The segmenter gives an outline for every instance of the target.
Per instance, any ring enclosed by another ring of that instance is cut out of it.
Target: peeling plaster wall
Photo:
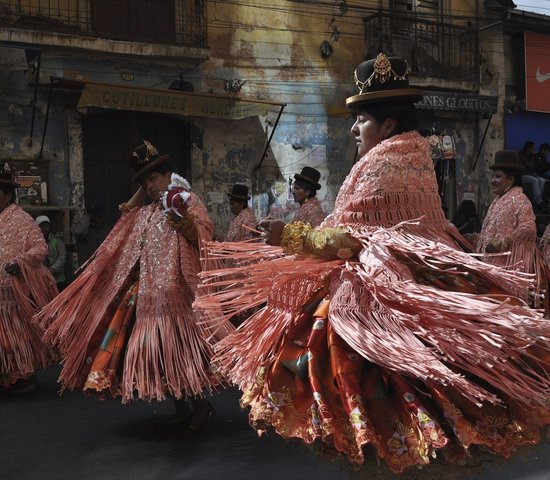
[[[479,188],[478,197],[478,208],[483,217],[493,199],[489,186],[490,172],[488,168],[494,161],[494,153],[504,148],[505,132],[503,109],[505,94],[506,79],[504,65],[502,60],[505,56],[505,48],[504,35],[500,29],[489,29],[482,33],[481,42],[481,57],[483,61],[481,67],[481,79],[480,94],[498,96],[498,112],[492,117],[477,167]],[[487,124],[487,120],[482,120],[479,126],[480,138],[482,137]]]
[[[36,160],[40,152],[42,133],[46,116],[47,92],[40,90],[38,95],[33,139],[30,145],[30,131],[32,112],[33,88],[29,85],[24,72],[16,71],[0,70],[0,89],[3,93],[0,99],[0,158],[4,159],[25,160]],[[66,137],[63,107],[53,105],[51,109],[48,124],[48,134],[44,143],[43,156],[40,162],[47,163],[49,172],[48,198],[51,205],[62,206],[68,205],[69,191],[67,183],[66,144]]]
[[[70,195],[70,205],[78,207],[84,206],[84,160],[81,116],[74,107],[66,109],[66,117],[68,144],[69,175]]]
[[[317,194],[327,212],[332,211],[337,192],[354,161],[355,145],[349,132],[352,122],[344,107],[346,97],[357,92],[353,82],[353,70],[364,58],[364,11],[353,9],[340,13],[336,5],[322,4],[311,5],[299,2],[252,0],[243,5],[210,1],[208,5],[210,58],[195,69],[173,59],[109,56],[107,45],[98,40],[96,54],[85,55],[59,50],[44,51],[41,80],[45,85],[51,76],[149,88],[166,88],[180,76],[197,91],[226,95],[226,81],[236,79],[245,81],[237,95],[287,104],[265,158],[260,158],[276,120],[278,107],[272,108],[266,117],[229,121],[204,118],[187,118],[191,126],[191,174],[194,190],[205,199],[220,235],[225,231],[230,215],[225,194],[235,182],[249,184],[253,197],[253,206],[258,216],[270,214],[288,221],[296,208],[289,191],[292,177],[306,165],[320,169],[322,189]],[[51,202],[58,205],[83,206],[83,162],[81,114],[76,111],[73,103],[54,96],[43,157],[50,159]],[[30,123],[32,89],[21,72],[0,72],[0,84],[9,93],[0,99],[0,125],[8,125],[0,130],[0,155],[33,158],[38,152],[46,105],[47,88],[41,87],[38,103],[34,146],[28,149],[25,139]],[[486,169],[494,152],[502,147],[502,121],[499,114],[494,116],[478,168],[479,176],[469,171],[485,126],[485,121],[455,118],[451,128],[466,145],[465,154],[456,167],[458,197],[480,185],[478,194],[483,205],[488,204]],[[496,30],[487,30],[483,37],[491,47],[484,55],[482,95],[502,95],[504,86],[498,75],[501,52],[492,45],[502,46],[502,40]],[[457,87],[456,82],[429,78],[414,78],[415,83],[427,87]],[[323,40],[330,43],[334,53],[328,58],[321,58],[320,47]],[[478,3],[472,1],[456,2],[460,12],[473,11]],[[361,5],[374,11],[380,7],[380,2],[372,0]],[[122,79],[122,73],[131,73],[133,80],[128,82]],[[474,89],[474,84],[463,84],[463,89]],[[339,31],[338,37],[332,36],[334,26]]]
[[[317,194],[326,212],[332,211],[337,191],[352,165],[355,148],[349,133],[351,121],[344,107],[346,97],[354,93],[353,70],[363,59],[363,21],[358,13],[339,15],[335,6],[310,6],[296,2],[276,1],[269,3],[253,1],[246,5],[226,4],[210,1],[208,10],[210,59],[201,66],[202,90],[225,94],[225,80],[238,79],[245,80],[239,95],[287,104],[271,143],[271,150],[260,171],[252,175],[240,166],[239,176],[249,184],[255,185],[254,207],[257,213],[289,220],[296,209],[289,190],[294,174],[299,173],[304,166],[312,166],[320,171],[322,188]],[[265,142],[277,115],[275,108],[266,119],[262,119],[262,130],[257,130]],[[334,54],[327,59],[321,58],[320,47],[324,40],[331,42]],[[225,156],[217,159],[221,168],[220,175],[232,161],[229,151]],[[342,32],[337,41],[331,40],[332,25]],[[214,137],[205,140],[205,149],[216,148],[211,142],[220,142]],[[370,2],[376,8],[379,2]]]
[[[264,137],[260,120],[256,117],[232,121],[202,118],[194,119],[193,124],[196,129],[192,155],[193,189],[204,199],[211,217],[216,225],[216,235],[221,237],[225,234],[231,217],[227,194],[235,183],[246,184],[249,188],[250,193],[254,195],[264,187],[265,176],[270,175],[268,162],[258,171],[260,157],[264,147]]]

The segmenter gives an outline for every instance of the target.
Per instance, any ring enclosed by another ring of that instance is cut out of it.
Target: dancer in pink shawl
[[[305,166],[300,173],[294,175],[295,180],[292,189],[292,194],[296,203],[300,205],[293,218],[293,222],[301,222],[305,224],[309,224],[313,228],[317,227],[322,223],[326,216],[319,201],[316,197],[316,193],[322,187],[319,183],[320,176],[320,172],[314,168]],[[260,219],[260,225],[267,233],[266,242],[272,245],[279,245],[281,231],[284,227],[285,223],[279,220],[273,220],[269,218]]]
[[[465,458],[478,445],[507,458],[518,446],[539,442],[539,428],[550,422],[549,396],[550,322],[509,292],[531,286],[532,277],[479,261],[475,256],[464,253],[456,243],[463,240],[444,218],[428,142],[414,130],[414,102],[422,96],[419,90],[409,87],[407,62],[382,55],[363,63],[354,71],[358,94],[347,99],[347,105],[357,116],[352,129],[361,157],[341,187],[333,213],[316,229],[299,221],[285,226],[282,237],[282,249],[259,244],[234,244],[231,250],[211,243],[210,252],[224,254],[236,261],[236,268],[202,273],[205,285],[226,287],[199,297],[195,305],[209,315],[220,312],[213,324],[252,307],[265,305],[218,345],[215,360],[232,381],[243,389],[242,405],[250,408],[250,424],[260,433],[272,429],[284,438],[297,438],[320,447],[324,453],[340,454],[355,464],[363,463],[370,449],[395,472],[429,463],[438,453],[453,462]],[[241,282],[224,281],[240,274]],[[254,258],[259,261],[253,265],[245,263]]]
[[[248,206],[248,200],[250,200],[248,193],[248,186],[240,184],[235,184],[231,192],[227,194],[229,198],[231,211],[234,216],[231,221],[225,239],[226,242],[232,242],[250,239],[255,237],[255,232],[257,225],[257,221],[255,215]]]
[[[319,183],[320,175],[319,171],[311,167],[304,167],[300,173],[295,175],[295,180],[293,186],[292,193],[295,201],[300,204],[300,208],[295,214],[293,218],[294,223],[298,221],[309,224],[314,228],[319,226],[325,218],[326,214],[322,209],[320,202],[316,197],[316,193],[322,187]]]
[[[528,198],[524,195],[522,187],[522,175],[523,167],[520,162],[517,152],[509,150],[496,151],[494,164],[490,167],[493,171],[491,182],[492,189],[496,197],[490,206],[483,222],[482,230],[477,238],[477,252],[482,253],[494,254],[483,257],[485,261],[511,269],[517,269],[535,275],[539,293],[547,289],[546,266],[536,243],[537,238],[535,217],[531,203]],[[527,298],[528,291],[517,291],[517,295]]]
[[[43,235],[35,221],[15,203],[15,190],[17,185],[13,178],[13,169],[5,162],[0,168],[0,387],[19,393],[34,390],[38,384],[34,372],[48,367],[54,360],[52,352],[41,339],[43,331],[31,322],[33,314],[55,297],[57,293],[55,281],[43,263],[48,251]]]
[[[198,322],[191,305],[196,295],[200,268],[200,247],[204,241],[212,239],[213,225],[202,203],[184,179],[172,173],[168,156],[159,154],[153,145],[146,141],[130,155],[129,162],[141,187],[129,203],[122,206],[123,215],[100,247],[82,274],[54,301],[42,310],[38,318],[47,328],[46,336],[59,350],[63,359],[63,368],[59,379],[64,388],[77,388],[106,395],[121,396],[124,403],[137,398],[145,401],[162,400],[169,396],[176,400],[176,420],[196,430],[212,415],[212,405],[198,397],[218,383],[219,379],[210,369],[211,347],[208,334]],[[211,340],[220,339],[230,331],[222,327]],[[148,205],[141,203],[146,195],[153,202]]]
[[[546,266],[550,269],[550,225],[547,225],[542,236],[540,240],[540,246]]]

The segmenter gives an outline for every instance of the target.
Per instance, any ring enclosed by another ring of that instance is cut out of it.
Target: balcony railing
[[[414,75],[420,76],[442,78],[458,81],[468,81],[477,82],[479,78],[478,69],[478,40],[477,31],[472,29],[439,21],[427,21],[413,15],[407,16],[392,15],[380,13],[365,19],[365,34],[366,52],[370,58],[383,51],[387,56],[394,55],[407,59]]]
[[[121,40],[178,45],[194,47],[207,47],[206,0],[31,0],[0,0],[0,25],[82,35],[89,35]]]

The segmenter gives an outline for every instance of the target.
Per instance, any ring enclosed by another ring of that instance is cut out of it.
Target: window
[[[118,0],[114,2],[110,0],[91,0],[92,8],[92,30],[97,33],[103,33],[113,37],[125,38],[137,41],[168,43],[175,41],[175,0],[142,0],[138,2],[130,0]]]

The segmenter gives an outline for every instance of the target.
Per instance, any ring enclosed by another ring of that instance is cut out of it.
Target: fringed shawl
[[[206,333],[198,323],[190,306],[197,293],[198,277],[201,268],[199,250],[167,223],[166,216],[155,203],[148,206],[135,207],[122,217],[99,248],[85,270],[59,297],[40,312],[37,319],[47,327],[46,337],[58,348],[64,359],[64,367],[60,379],[67,388],[80,387],[80,373],[87,361],[86,352],[98,328],[105,323],[110,307],[116,304],[131,283],[139,279],[139,290],[136,311],[136,320],[127,349],[124,370],[123,401],[131,400],[135,390],[141,400],[164,399],[166,391],[178,398],[184,395],[196,395],[212,385],[208,369],[211,352]],[[193,218],[200,245],[212,238],[213,226],[201,201],[192,193],[189,202],[189,213]],[[226,335],[229,331],[220,327],[220,336]]]
[[[253,383],[259,367],[273,360],[281,340],[299,310],[309,303],[319,290],[325,290],[330,301],[329,321],[338,335],[364,357],[395,372],[444,386],[455,386],[468,398],[477,403],[485,400],[498,401],[494,396],[474,382],[450,370],[449,365],[477,375],[522,404],[545,404],[550,382],[519,360],[527,346],[538,342],[549,344],[550,322],[518,299],[508,298],[506,292],[527,291],[532,284],[532,276],[504,270],[463,252],[456,243],[464,241],[444,217],[427,141],[416,132],[409,132],[385,140],[365,155],[354,167],[341,188],[334,211],[320,227],[343,226],[364,245],[358,261],[328,260],[310,256],[284,257],[281,249],[253,243],[211,244],[209,250],[213,257],[232,259],[236,267],[202,273],[204,285],[224,287],[199,298],[195,305],[203,311],[220,312],[215,321],[220,322],[251,307],[268,303],[240,326],[236,333],[218,344],[216,359],[230,378],[242,388]],[[438,274],[463,285],[475,279],[479,284],[492,286],[501,295],[493,296],[490,289],[460,293],[458,287],[443,289],[437,283]],[[418,282],[404,260],[414,263],[433,273],[434,282]],[[531,373],[528,383],[523,373],[518,376],[518,363]],[[259,261],[253,265],[248,264],[252,258]],[[495,364],[500,370],[493,374]]]
[[[300,207],[295,213],[293,217],[294,222],[300,221],[306,224],[309,224],[313,227],[318,227],[322,223],[326,216],[319,201],[316,197],[312,197],[305,202]]]
[[[52,352],[41,340],[43,331],[31,322],[32,316],[56,296],[57,290],[54,278],[43,264],[48,248],[41,231],[33,218],[16,205],[12,203],[0,215],[0,334],[2,338],[0,353],[0,374],[14,377],[11,380],[31,374],[38,368],[46,368],[53,360]],[[20,269],[20,273],[14,276],[8,275],[4,269],[6,264],[16,262]]]
[[[250,208],[246,207],[231,219],[225,239],[225,241],[231,242],[247,240],[253,238],[255,235],[254,230],[256,229],[257,223],[256,217]]]
[[[546,268],[541,254],[536,243],[536,221],[531,203],[524,194],[521,187],[513,187],[509,191],[495,199],[490,206],[483,222],[482,230],[477,237],[477,251],[481,254],[485,253],[487,246],[494,242],[504,246],[505,250],[500,254],[484,255],[483,260],[506,268],[518,270],[535,275],[535,281],[539,292],[547,288]],[[517,296],[526,298],[527,291],[516,291]]]

